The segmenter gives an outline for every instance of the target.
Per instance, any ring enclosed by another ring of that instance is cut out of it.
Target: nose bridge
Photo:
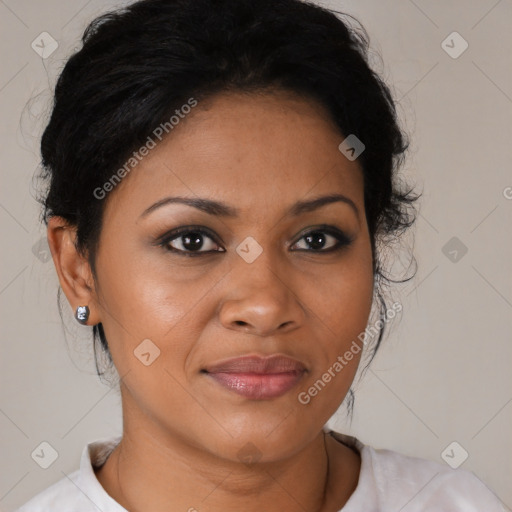
[[[304,312],[289,282],[289,275],[285,275],[285,265],[281,264],[279,251],[263,247],[259,250],[252,240],[248,240],[239,245],[227,285],[228,292],[220,311],[220,320],[226,328],[241,328],[260,335],[267,334],[277,329],[289,328],[302,322]]]

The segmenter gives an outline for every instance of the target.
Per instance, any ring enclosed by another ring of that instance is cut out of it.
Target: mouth
[[[254,400],[269,400],[283,395],[297,385],[307,371],[305,365],[294,359],[280,354],[265,357],[257,356],[247,356],[226,360],[201,370],[209,377],[225,388],[246,398]]]

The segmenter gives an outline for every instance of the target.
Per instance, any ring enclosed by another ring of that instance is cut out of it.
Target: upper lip
[[[205,370],[209,373],[241,373],[272,374],[305,371],[306,369],[305,365],[296,359],[280,354],[276,354],[269,356],[265,356],[251,355],[227,359],[206,367]]]

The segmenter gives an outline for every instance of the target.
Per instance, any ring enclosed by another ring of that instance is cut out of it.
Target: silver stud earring
[[[78,306],[76,309],[75,313],[75,317],[78,322],[84,325],[86,325],[89,317],[90,311],[88,307],[89,306]]]

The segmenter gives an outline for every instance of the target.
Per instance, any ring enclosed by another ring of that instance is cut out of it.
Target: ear
[[[76,233],[76,227],[72,226],[62,217],[54,216],[49,219],[47,230],[47,239],[61,287],[74,313],[77,307],[86,305],[91,309],[87,325],[95,325],[101,322],[99,311],[96,300],[96,295],[92,271],[86,258],[80,254],[75,247]]]

